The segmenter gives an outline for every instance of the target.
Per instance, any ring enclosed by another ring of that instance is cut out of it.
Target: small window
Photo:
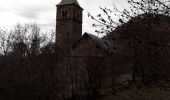
[[[73,19],[77,18],[76,17],[76,14],[74,10],[73,12]]]
[[[77,19],[79,19],[79,13],[77,13]]]
[[[67,11],[62,11],[62,17],[63,19],[67,19]]]

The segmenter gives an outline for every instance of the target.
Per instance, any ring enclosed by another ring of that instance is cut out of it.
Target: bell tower
[[[57,6],[56,24],[56,48],[63,52],[66,52],[63,54],[69,54],[71,48],[76,41],[81,37],[82,33],[82,15],[83,9],[82,9],[77,1],[78,0],[62,0]]]

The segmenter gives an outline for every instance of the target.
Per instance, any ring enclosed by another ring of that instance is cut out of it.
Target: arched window
[[[67,19],[67,11],[62,11],[62,17],[63,19]]]
[[[80,17],[78,12],[77,14],[77,18],[79,21],[79,17]]]
[[[73,19],[76,19],[76,13],[77,12],[73,11]]]

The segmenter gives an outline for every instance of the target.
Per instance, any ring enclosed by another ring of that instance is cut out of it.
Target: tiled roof
[[[58,5],[73,4],[77,4],[75,5],[80,6],[77,0],[62,0]]]

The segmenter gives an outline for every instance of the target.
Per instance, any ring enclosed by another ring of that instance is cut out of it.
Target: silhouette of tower
[[[82,9],[77,1],[78,0],[62,0],[57,6],[56,24],[56,46],[59,51],[62,51],[62,53],[68,55],[71,48],[76,41],[81,37],[82,33],[82,13],[83,9]]]

